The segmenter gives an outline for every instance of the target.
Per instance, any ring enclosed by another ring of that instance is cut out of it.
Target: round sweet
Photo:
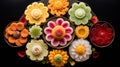
[[[31,12],[31,16],[35,19],[39,19],[42,15],[42,11],[39,9],[33,9]]]
[[[81,55],[85,53],[86,48],[82,45],[78,45],[75,49],[76,53],[80,54]]]
[[[52,30],[52,35],[54,38],[59,40],[64,38],[66,31],[65,33],[65,29],[61,26],[55,26]]]
[[[63,7],[63,3],[60,1],[56,1],[55,4],[54,4],[56,9],[61,9]]]
[[[78,8],[75,12],[75,16],[80,19],[83,19],[81,18],[85,17],[85,13],[84,9],[80,8]]]
[[[61,62],[62,61],[62,57],[61,54],[56,54],[54,57],[54,61],[57,62]]]
[[[79,25],[81,26],[77,26],[75,30],[75,33],[78,38],[83,38],[84,39],[88,37],[89,33],[89,27],[87,26]]]
[[[41,34],[42,36],[42,28],[40,26],[34,25],[33,26],[29,28],[29,33],[31,37],[32,38],[36,39],[40,37]]]
[[[37,45],[36,45],[32,47],[32,53],[35,55],[39,55],[42,51],[42,50],[41,46]]]

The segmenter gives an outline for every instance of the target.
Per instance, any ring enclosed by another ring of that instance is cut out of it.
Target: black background
[[[120,26],[120,7],[119,3],[120,4],[119,0],[80,0],[84,2],[85,2],[90,5],[90,6],[101,22],[102,21],[106,21],[112,24],[115,30],[115,38],[112,44],[109,46],[105,48],[98,48],[94,46],[92,47],[95,47],[98,52],[100,52],[100,57],[96,59],[93,59],[92,57],[88,60],[84,62],[78,63],[74,66],[82,66],[91,65],[93,66],[98,65],[102,66],[107,65],[115,65],[115,67],[117,63],[117,66],[120,58],[120,30],[119,32]],[[15,64],[19,65],[20,64],[24,65],[25,64],[37,65],[41,65],[41,63],[38,63],[30,61],[27,57],[23,58],[18,57],[17,52],[20,48],[13,48],[7,45],[7,44],[4,40],[3,32],[5,27],[8,23],[12,21],[16,21],[19,20],[20,16],[24,13],[24,11],[29,4],[35,1],[40,1],[38,0],[0,0],[0,62],[1,62],[0,64],[4,64],[4,63],[8,64],[9,63],[13,65]],[[46,66],[50,66],[48,65],[43,65]]]

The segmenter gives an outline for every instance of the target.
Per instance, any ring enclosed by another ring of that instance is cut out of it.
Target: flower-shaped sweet
[[[29,29],[29,33],[31,37],[32,38],[36,39],[40,37],[41,34],[42,36],[42,28],[40,26],[34,25],[30,28]]]
[[[43,41],[44,40],[31,40],[31,42],[27,43],[26,48],[27,48],[26,53],[26,54],[31,60],[36,61],[42,61],[44,58],[45,57],[48,55],[48,49],[47,51],[48,47]]]
[[[72,27],[70,27],[70,22],[68,21],[63,21],[65,20],[61,18],[57,18],[56,21],[48,21],[47,26],[49,26],[45,28],[44,31],[46,35],[45,37],[47,41],[51,41],[51,45],[55,47],[60,46],[58,45],[62,46],[65,46],[67,43],[68,40],[69,42],[72,38],[71,33],[72,35],[73,31]]]
[[[90,56],[92,53],[91,47],[90,43],[86,40],[82,39],[78,39],[78,40],[73,41],[70,47],[69,48],[69,53],[71,57],[71,58],[78,62],[80,62],[88,60]]]
[[[28,37],[27,39],[29,33],[27,29],[24,27],[24,23],[20,22],[16,23],[17,22],[11,22],[13,23],[9,23],[11,24],[7,26],[5,30],[5,37],[11,45],[11,46],[16,45],[17,46],[21,46],[27,42],[28,41]]]
[[[40,25],[40,24],[45,22],[47,17],[49,16],[48,12],[48,8],[43,5],[45,4],[42,3],[34,2],[30,5],[28,5],[26,11],[25,9],[26,20],[28,20],[30,24],[33,24]]]
[[[57,14],[56,15],[56,16],[60,16],[66,14],[66,13],[68,10],[69,2],[66,0],[49,0],[48,7],[49,10],[50,8],[50,13],[53,15]]]
[[[51,64],[56,67],[62,67],[66,64],[69,57],[67,54],[67,52],[62,50],[53,50],[52,52],[51,50],[48,56],[48,58]]]
[[[89,6],[85,6],[87,5],[83,2],[78,3],[80,4],[76,3],[73,3],[72,8],[70,8],[68,12],[70,16],[70,20],[76,24],[74,25],[87,24],[89,20],[90,20],[92,15],[91,12],[91,8]]]
[[[89,28],[90,27],[81,25],[77,27],[76,26],[75,33],[76,34],[78,38],[83,38],[84,39],[88,37],[89,33]]]

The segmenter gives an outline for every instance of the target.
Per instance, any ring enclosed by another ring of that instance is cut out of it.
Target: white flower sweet
[[[73,59],[78,62],[80,62],[88,60],[90,56],[92,53],[91,46],[89,42],[89,41],[83,39],[80,39],[73,41],[70,47],[69,48],[69,53],[72,59]]]

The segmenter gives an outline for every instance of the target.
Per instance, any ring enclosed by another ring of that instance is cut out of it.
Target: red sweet
[[[98,21],[98,20],[97,16],[93,16],[91,19],[91,20],[95,25]]]
[[[97,46],[103,46],[101,47],[109,45],[111,42],[113,38],[113,33],[114,35],[113,28],[107,23],[97,23],[99,24],[95,24],[95,26],[91,29],[90,36],[90,40]]]

